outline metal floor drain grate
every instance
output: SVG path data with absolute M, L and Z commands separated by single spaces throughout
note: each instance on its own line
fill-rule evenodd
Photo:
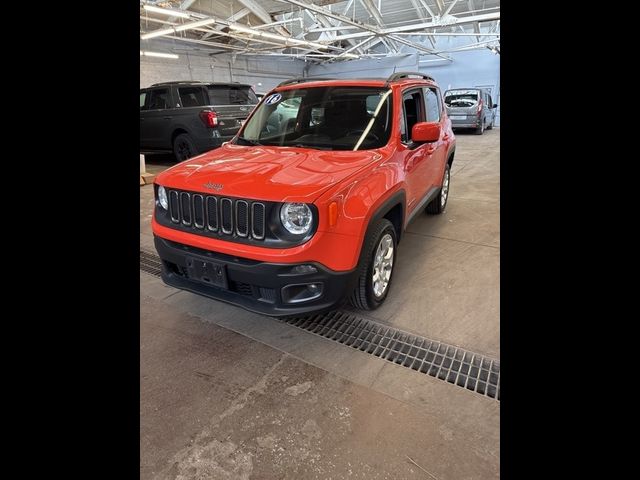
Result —
M 407 333 L 357 316 L 348 312 L 337 311 L 326 314 L 313 316 L 285 318 L 284 322 L 381 358 L 450 383 L 488 397 L 500 400 L 500 372 L 499 361 L 460 348 Z
M 160 277 L 161 273 L 162 264 L 160 259 L 157 254 L 147 251 L 140 249 L 140 270 L 144 272 L 155 276 Z
M 386 360 L 494 399 L 500 401 L 500 368 L 499 361 L 464 349 L 408 333 L 358 316 L 350 312 L 336 311 L 321 315 L 283 318 L 283 322 Z M 159 277 L 162 266 L 160 258 L 153 252 L 140 249 L 140 270 Z

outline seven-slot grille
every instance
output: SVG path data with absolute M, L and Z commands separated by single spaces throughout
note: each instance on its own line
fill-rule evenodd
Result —
M 260 202 L 231 198 L 200 194 L 182 191 L 168 190 L 169 202 L 169 214 L 172 222 L 187 227 L 197 230 L 217 232 L 227 235 L 235 235 L 246 238 L 250 237 L 262 241 L 265 237 L 266 223 L 265 204 Z

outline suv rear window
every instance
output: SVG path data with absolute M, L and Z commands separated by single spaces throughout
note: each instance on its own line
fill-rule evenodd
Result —
M 190 107 L 208 105 L 205 97 L 205 90 L 201 87 L 180 87 L 178 91 L 182 107 Z
M 209 100 L 211 105 L 254 105 L 258 103 L 258 99 L 253 91 L 250 87 L 242 86 L 210 85 L 208 88 Z
M 444 103 L 449 107 L 470 107 L 476 105 L 478 101 L 478 96 L 479 92 L 476 90 L 457 90 L 455 91 L 449 91 L 445 92 Z

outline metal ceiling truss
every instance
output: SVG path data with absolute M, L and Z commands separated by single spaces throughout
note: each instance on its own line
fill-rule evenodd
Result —
M 360 58 L 416 54 L 438 57 L 435 61 L 452 60 L 446 53 L 487 47 L 499 54 L 500 22 L 499 2 L 485 2 L 450 0 L 406 0 L 406 5 L 398 7 L 399 0 L 388 1 L 386 13 L 381 12 L 384 3 L 379 0 L 360 0 L 316 2 L 309 0 L 278 0 L 284 7 L 287 3 L 290 9 L 274 7 L 272 2 L 261 2 L 257 0 L 228 0 L 220 15 L 221 2 L 210 2 L 210 10 L 206 0 L 183 0 L 176 9 L 163 7 L 179 3 L 142 0 L 141 4 L 141 39 L 166 38 L 174 41 L 208 46 L 217 53 L 227 51 L 234 54 L 293 57 L 321 63 Z M 475 37 L 475 43 L 444 49 L 438 38 L 458 37 Z M 149 28 L 154 24 L 159 24 L 161 28 Z M 473 30 L 465 30 L 464 26 L 470 26 Z M 392 1 L 396 4 L 389 11 Z

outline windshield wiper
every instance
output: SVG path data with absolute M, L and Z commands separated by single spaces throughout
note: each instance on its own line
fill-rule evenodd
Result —
M 263 144 L 255 140 L 247 139 L 243 137 L 238 137 L 237 140 L 237 142 L 245 142 L 246 145 L 256 146 L 260 146 L 263 145 Z

